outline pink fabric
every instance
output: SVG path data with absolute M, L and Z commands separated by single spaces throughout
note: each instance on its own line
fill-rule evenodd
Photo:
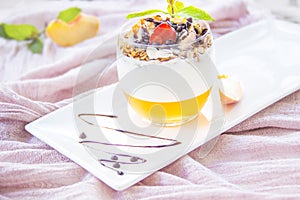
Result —
M 98 15 L 101 23 L 101 29 L 97 37 L 70 48 L 61 48 L 53 44 L 49 39 L 45 39 L 45 49 L 42 55 L 33 55 L 23 46 L 12 41 L 7 41 L 0 39 L 1 48 L 0 69 L 1 73 L 0 104 L 0 199 L 162 199 L 242 199 L 297 199 L 300 194 L 300 90 L 264 110 L 218 137 L 216 145 L 211 152 L 205 156 L 201 147 L 188 154 L 169 166 L 155 173 L 134 186 L 122 192 L 116 192 L 76 164 L 24 130 L 26 124 L 69 103 L 73 93 L 73 87 L 76 82 L 80 92 L 86 91 L 94 87 L 95 75 L 101 72 L 104 66 L 110 64 L 115 52 L 115 43 L 107 42 L 86 59 L 90 52 L 101 42 L 105 40 L 106 34 L 114 30 L 125 21 L 124 16 L 128 11 L 139 10 L 158 5 L 161 1 L 145 1 L 131 0 L 125 1 L 78 2 L 47 2 L 46 10 L 29 13 L 25 11 L 22 16 L 7 19 L 7 22 L 33 23 L 42 28 L 43 24 L 56 16 L 59 10 L 75 5 L 80 6 L 86 12 Z M 231 1 L 226 4 L 214 4 L 206 5 L 217 21 L 212 25 L 215 37 L 236 29 L 255 20 L 256 16 L 249 10 L 246 4 L 240 1 Z M 85 80 L 77 79 L 82 64 L 96 61 L 100 63 L 94 74 L 88 75 Z M 115 80 L 115 71 L 111 71 L 111 76 L 104 81 L 107 85 Z

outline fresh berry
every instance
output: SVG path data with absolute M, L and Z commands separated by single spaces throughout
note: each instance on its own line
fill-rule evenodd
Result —
M 164 44 L 169 40 L 176 41 L 176 32 L 172 26 L 167 23 L 161 23 L 160 25 L 156 27 L 150 37 L 150 44 L 156 43 L 157 44 Z

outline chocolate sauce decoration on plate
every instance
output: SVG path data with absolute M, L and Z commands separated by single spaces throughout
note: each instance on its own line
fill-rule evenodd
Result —
M 99 114 L 95 114 L 81 113 L 83 114 L 78 114 L 78 118 L 90 125 L 119 132 L 122 133 L 138 136 L 154 139 L 162 140 L 165 141 L 169 141 L 173 143 L 162 145 L 133 145 L 119 144 L 115 144 L 103 142 L 93 141 L 85 140 L 87 141 L 82 141 L 79 143 L 95 143 L 105 145 L 110 145 L 119 146 L 130 147 L 149 148 L 161 148 L 173 146 L 181 144 L 181 142 L 174 139 L 167 138 L 155 136 L 152 136 L 140 133 L 136 133 L 136 132 L 119 129 L 105 126 L 99 126 L 82 118 L 84 116 L 92 116 L 96 117 L 98 116 L 103 117 L 114 118 L 118 118 L 118 116 L 113 115 Z
M 88 137 L 83 131 L 78 138 L 85 139 L 78 142 L 81 144 L 87 144 L 91 143 L 94 144 L 114 146 L 121 147 L 146 148 L 162 148 L 169 147 L 181 144 L 181 142 L 174 139 L 148 135 L 131 131 L 124 130 L 110 127 L 97 125 L 83 118 L 85 116 L 101 117 L 114 118 L 119 118 L 115 115 L 105 114 L 98 114 L 82 113 L 78 114 L 78 118 L 84 122 L 92 126 L 95 126 L 106 129 L 122 133 L 132 135 L 143 137 L 165 141 L 170 141 L 170 144 L 154 145 L 138 145 L 122 144 L 105 142 L 90 140 L 84 140 Z M 99 158 L 98 160 L 101 165 L 115 171 L 120 175 L 124 175 L 124 172 L 122 170 L 118 170 L 124 165 L 141 164 L 147 162 L 147 160 L 143 158 L 131 155 L 114 153 L 109 152 L 98 149 L 88 146 L 87 147 L 110 155 L 110 159 Z M 122 159 L 126 159 L 129 161 L 122 161 Z

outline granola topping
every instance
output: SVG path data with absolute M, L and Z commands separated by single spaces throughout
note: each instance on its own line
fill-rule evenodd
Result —
M 177 18 L 163 17 L 159 15 L 141 19 L 132 26 L 130 30 L 120 37 L 119 42 L 120 51 L 125 55 L 132 58 L 144 61 L 154 60 L 158 60 L 161 62 L 170 60 L 178 57 L 181 58 L 193 58 L 199 60 L 201 54 L 203 54 L 212 46 L 212 38 L 207 25 L 199 21 L 194 21 L 192 17 L 186 18 Z

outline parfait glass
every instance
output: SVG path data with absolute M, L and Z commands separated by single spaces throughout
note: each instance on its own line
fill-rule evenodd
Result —
M 167 17 L 155 16 L 151 18 L 145 18 L 137 20 L 131 20 L 124 24 L 118 36 L 117 51 L 117 65 L 118 75 L 123 92 L 130 106 L 139 116 L 155 125 L 164 126 L 171 126 L 180 125 L 190 121 L 196 118 L 208 99 L 215 79 L 215 74 L 210 70 L 214 67 L 213 60 L 214 49 L 213 46 L 213 39 L 209 24 L 204 21 L 196 21 L 190 18 L 178 19 L 171 19 Z

